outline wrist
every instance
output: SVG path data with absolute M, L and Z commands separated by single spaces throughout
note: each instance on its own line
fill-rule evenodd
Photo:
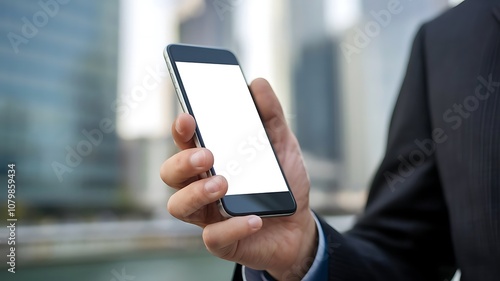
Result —
M 308 212 L 308 216 L 306 216 L 305 223 L 301 226 L 302 231 L 300 239 L 297 240 L 300 245 L 299 249 L 292 265 L 283 268 L 269 269 L 266 271 L 277 280 L 301 280 L 306 274 L 313 263 L 315 258 L 318 246 L 318 230 L 312 212 Z

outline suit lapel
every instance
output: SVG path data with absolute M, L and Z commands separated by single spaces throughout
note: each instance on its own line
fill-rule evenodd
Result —
M 492 11 L 498 23 L 500 24 L 500 5 L 498 4 L 494 6 Z

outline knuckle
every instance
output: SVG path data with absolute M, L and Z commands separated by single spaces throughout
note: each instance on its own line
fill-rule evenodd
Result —
M 207 200 L 205 192 L 202 184 L 198 184 L 200 185 L 195 188 L 194 187 L 194 192 L 191 193 L 189 197 L 189 203 L 184 206 L 188 209 L 195 210 L 196 210 L 202 207 L 207 204 Z M 199 181 L 195 183 L 201 183 L 201 181 Z
M 174 157 L 173 158 L 173 165 L 174 171 L 178 172 L 182 171 L 185 165 L 185 161 L 186 162 L 182 156 L 182 155 L 180 152 L 173 156 L 176 156 Z
M 173 216 L 179 219 L 180 219 L 181 215 L 180 217 L 178 210 L 179 211 L 174 202 L 175 198 L 175 194 L 171 196 L 167 203 L 167 211 Z
M 171 170 L 172 172 L 172 159 L 175 157 L 173 156 L 172 156 L 163 163 L 160 168 L 160 176 L 163 182 L 169 185 L 173 184 L 172 180 L 172 176 L 170 172 Z
M 206 227 L 203 232 L 203 239 L 205 246 L 209 252 L 218 257 L 223 259 L 230 260 L 234 260 L 235 256 L 235 249 L 234 244 L 227 246 L 222 246 L 225 244 L 220 240 L 222 236 L 216 234 L 212 231 L 210 227 Z
M 189 156 L 183 151 L 176 153 L 171 159 L 171 163 L 167 168 L 170 172 L 171 170 L 171 174 L 180 179 L 185 178 L 187 179 L 192 173 L 191 168 L 189 164 Z
M 219 243 L 217 240 L 216 236 L 212 235 L 212 231 L 210 227 L 205 227 L 203 231 L 202 237 L 205 245 L 208 251 L 209 251 L 214 254 L 214 250 L 218 248 Z
M 220 249 L 219 250 L 218 257 L 223 258 L 221 259 L 232 260 L 234 259 L 234 250 L 236 250 L 232 247 L 225 247 Z
M 160 176 L 163 181 L 167 184 L 172 184 L 179 179 L 181 179 L 186 172 L 187 171 L 186 166 L 186 159 L 185 161 L 186 156 L 184 156 L 182 152 L 178 152 L 172 156 L 167 159 L 161 166 L 160 171 Z
M 181 220 L 186 220 L 189 216 L 193 214 L 202 208 L 207 204 L 206 196 L 203 191 L 200 191 L 200 186 L 203 187 L 200 183 L 201 181 L 191 183 L 196 186 L 185 187 L 188 189 L 182 189 L 173 194 L 169 199 L 167 203 L 167 209 L 170 214 L 175 217 Z
M 160 167 L 160 177 L 164 183 L 167 183 L 167 178 L 166 174 L 167 168 L 166 166 L 167 164 L 166 160 L 165 163 L 164 161 Z

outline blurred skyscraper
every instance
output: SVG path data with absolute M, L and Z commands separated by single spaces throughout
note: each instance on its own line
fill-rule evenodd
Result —
M 289 45 L 294 55 L 292 87 L 296 115 L 295 132 L 308 161 L 309 170 L 313 187 L 332 190 L 338 187 L 340 180 L 337 175 L 341 174 L 332 170 L 338 169 L 342 157 L 341 152 L 342 147 L 341 138 L 341 108 L 340 97 L 341 81 L 339 77 L 339 61 L 338 42 L 327 32 L 324 8 L 324 1 L 317 0 L 308 2 L 296 1 L 290 1 L 290 13 L 294 20 L 290 22 L 291 26 L 291 41 Z M 334 168 L 327 174 L 316 173 L 316 166 L 325 164 L 329 163 L 338 168 Z
M 116 201 L 120 177 L 119 144 L 114 129 L 116 118 L 112 106 L 116 96 L 118 33 L 118 1 L 94 1 L 74 0 L 66 1 L 45 0 L 41 1 L 1 1 L 0 6 L 0 81 L 0 169 L 5 170 L 7 163 L 14 162 L 17 166 L 18 208 L 90 208 L 113 205 Z M 1 193 L 3 199 L 6 193 Z
M 355 47 L 355 52 L 349 53 L 344 50 L 341 56 L 343 83 L 342 89 L 343 129 L 343 153 L 349 156 L 344 159 L 343 164 L 345 168 L 344 181 L 345 185 L 354 190 L 362 190 L 367 188 L 372 175 L 379 164 L 384 154 L 388 129 L 391 115 L 400 86 L 404 77 L 413 39 L 420 25 L 437 15 L 448 7 L 448 0 L 433 0 L 411 1 L 385 0 L 378 1 L 364 0 L 355 0 L 360 4 L 358 13 L 360 17 L 355 25 L 339 33 L 341 43 Z M 340 2 L 346 0 L 334 0 Z
M 233 22 L 232 20 L 234 7 L 232 6 L 239 1 L 223 1 L 206 0 L 197 2 L 205 2 L 197 5 L 199 8 L 194 11 L 202 10 L 204 12 L 198 13 L 187 14 L 182 18 L 180 18 L 179 31 L 179 39 L 182 43 L 220 47 L 223 46 L 229 46 L 234 43 L 232 34 Z

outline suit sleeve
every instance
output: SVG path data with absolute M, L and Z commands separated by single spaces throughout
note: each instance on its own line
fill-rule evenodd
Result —
M 329 280 L 354 280 L 358 281 L 369 280 L 447 280 L 455 272 L 448 213 L 442 190 L 434 153 L 435 145 L 432 139 L 432 127 L 429 109 L 429 99 L 427 93 L 425 45 L 425 24 L 419 31 L 414 41 L 406 75 L 392 117 L 385 156 L 373 180 L 364 213 L 353 228 L 345 234 L 340 234 L 322 221 L 322 225 L 326 236 L 327 251 L 329 258 Z M 422 145 L 416 143 L 426 143 L 426 147 L 422 149 Z

